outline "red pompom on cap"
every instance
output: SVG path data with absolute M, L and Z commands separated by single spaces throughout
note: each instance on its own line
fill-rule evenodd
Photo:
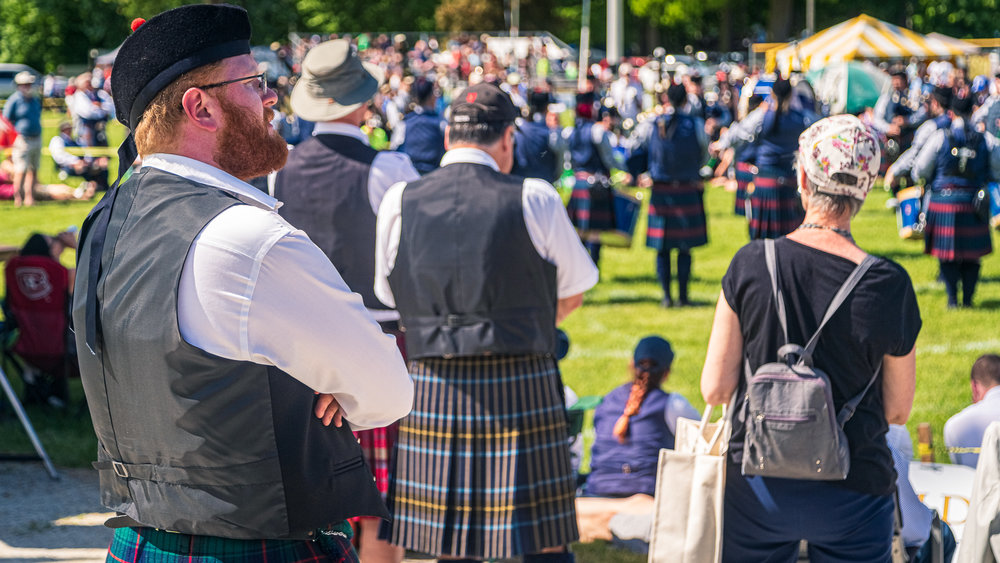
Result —
M 131 23 L 130 27 L 133 32 L 134 32 L 141 26 L 147 22 L 144 18 L 135 18 Z

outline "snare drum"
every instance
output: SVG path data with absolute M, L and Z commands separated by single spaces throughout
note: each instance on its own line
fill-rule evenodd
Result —
M 1000 230 L 1000 183 L 995 182 L 988 184 L 987 188 L 990 204 L 990 225 L 995 229 Z
M 918 187 L 911 187 L 899 191 L 897 195 L 898 202 L 897 213 L 897 221 L 899 236 L 904 239 L 921 239 L 923 236 L 922 228 L 920 228 L 920 217 L 922 190 Z

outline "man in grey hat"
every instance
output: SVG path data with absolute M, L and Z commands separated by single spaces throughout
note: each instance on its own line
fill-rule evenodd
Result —
M 582 303 L 582 293 L 597 283 L 598 273 L 571 224 L 556 190 L 544 180 L 512 176 L 514 119 L 520 114 L 508 96 L 493 84 L 482 83 L 468 88 L 454 99 L 440 168 L 415 181 L 390 187 L 378 211 L 375 293 L 384 303 L 397 305 L 406 334 L 406 347 L 417 392 L 413 412 L 400 423 L 399 443 L 390 485 L 389 501 L 394 517 L 391 541 L 412 550 L 469 561 L 523 556 L 525 562 L 564 563 L 574 560 L 564 547 L 578 538 L 574 507 L 575 475 L 571 468 L 562 386 L 555 358 L 556 324 Z
M 113 78 L 117 116 L 132 132 L 118 153 L 131 163 L 131 138 L 143 160 L 142 168 L 119 186 L 117 182 L 88 218 L 82 229 L 73 310 L 82 380 L 97 437 L 102 505 L 118 513 L 106 525 L 116 528 L 107 559 L 121 562 L 213 560 L 357 562 L 347 518 L 364 515 L 389 517 L 351 429 L 388 425 L 410 410 L 413 389 L 392 337 L 384 334 L 320 249 L 276 213 L 279 202 L 244 182 L 282 167 L 287 157 L 286 143 L 269 125 L 276 98 L 250 53 L 250 21 L 245 9 L 227 5 L 192 4 L 132 23 L 134 31 L 120 47 Z
M 33 86 L 36 80 L 35 75 L 28 71 L 21 71 L 15 75 L 14 79 L 17 89 L 7 100 L 3 110 L 3 115 L 15 128 L 17 135 L 12 147 L 14 198 L 14 207 L 33 205 L 35 187 L 37 183 L 37 172 L 40 164 L 42 127 L 41 122 L 41 99 L 33 93 Z
M 374 296 L 375 234 L 376 212 L 386 190 L 395 183 L 415 180 L 420 177 L 407 154 L 390 151 L 380 152 L 370 147 L 367 135 L 360 129 L 369 101 L 376 93 L 383 79 L 384 72 L 375 65 L 361 61 L 356 50 L 347 39 L 323 42 L 309 51 L 302 64 L 302 74 L 291 95 L 292 110 L 299 116 L 316 123 L 312 137 L 298 144 L 291 152 L 286 166 L 276 175 L 274 195 L 284 203 L 279 212 L 289 223 L 304 231 L 329 258 L 351 290 L 361 295 L 365 307 L 386 333 L 395 335 L 400 345 L 403 337 L 398 325 L 399 314 Z M 394 445 L 395 425 L 357 433 L 370 468 L 376 472 L 376 483 L 382 493 L 386 490 L 386 465 Z M 377 539 L 379 520 L 374 518 L 361 519 L 360 555 L 363 561 L 401 561 L 404 550 Z

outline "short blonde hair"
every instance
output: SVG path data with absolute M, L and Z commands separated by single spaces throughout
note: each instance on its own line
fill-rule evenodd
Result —
M 140 155 L 147 155 L 159 152 L 167 152 L 175 147 L 177 127 L 184 117 L 182 102 L 183 95 L 189 89 L 213 80 L 213 75 L 222 67 L 222 62 L 218 61 L 195 69 L 180 76 L 156 95 L 146 108 L 133 130 L 133 136 Z

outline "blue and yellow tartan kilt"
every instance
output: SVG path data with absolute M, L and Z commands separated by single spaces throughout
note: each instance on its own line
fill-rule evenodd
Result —
M 615 230 L 613 193 L 609 180 L 603 176 L 580 172 L 575 174 L 575 182 L 567 208 L 567 212 L 575 228 L 582 234 Z
M 416 391 L 412 412 L 400 422 L 395 470 L 390 479 L 389 508 L 393 516 L 390 542 L 418 552 L 481 559 L 502 559 L 571 543 L 578 538 L 574 503 L 575 476 L 570 464 L 566 416 L 561 380 L 554 358 L 547 356 L 490 356 L 447 359 L 427 358 L 409 362 Z
M 351 543 L 352 532 L 349 524 L 343 521 L 328 531 L 317 533 L 317 540 L 278 540 L 272 539 L 246 540 L 176 533 L 146 527 L 136 528 L 116 528 L 106 559 L 106 563 L 214 563 L 236 561 L 251 563 L 303 563 L 310 562 L 359 563 L 358 557 Z
M 651 190 L 648 215 L 646 246 L 657 250 L 674 249 L 686 250 L 707 244 L 706 218 L 704 209 L 702 185 L 700 181 L 686 182 L 654 183 Z
M 734 204 L 734 213 L 739 216 L 746 216 L 746 205 L 747 187 L 753 181 L 754 175 L 754 166 L 746 162 L 736 162 L 734 166 L 734 178 L 736 182 L 736 188 Z
M 754 188 L 747 196 L 750 200 L 751 215 L 748 220 L 750 239 L 778 238 L 795 230 L 802 222 L 804 215 L 793 172 L 788 171 L 760 168 L 754 180 Z
M 947 188 L 945 192 L 939 191 L 932 192 L 926 215 L 926 224 L 924 233 L 925 253 L 932 255 L 943 261 L 975 261 L 992 252 L 992 243 L 988 223 L 976 218 L 972 201 L 975 192 L 970 190 Z

